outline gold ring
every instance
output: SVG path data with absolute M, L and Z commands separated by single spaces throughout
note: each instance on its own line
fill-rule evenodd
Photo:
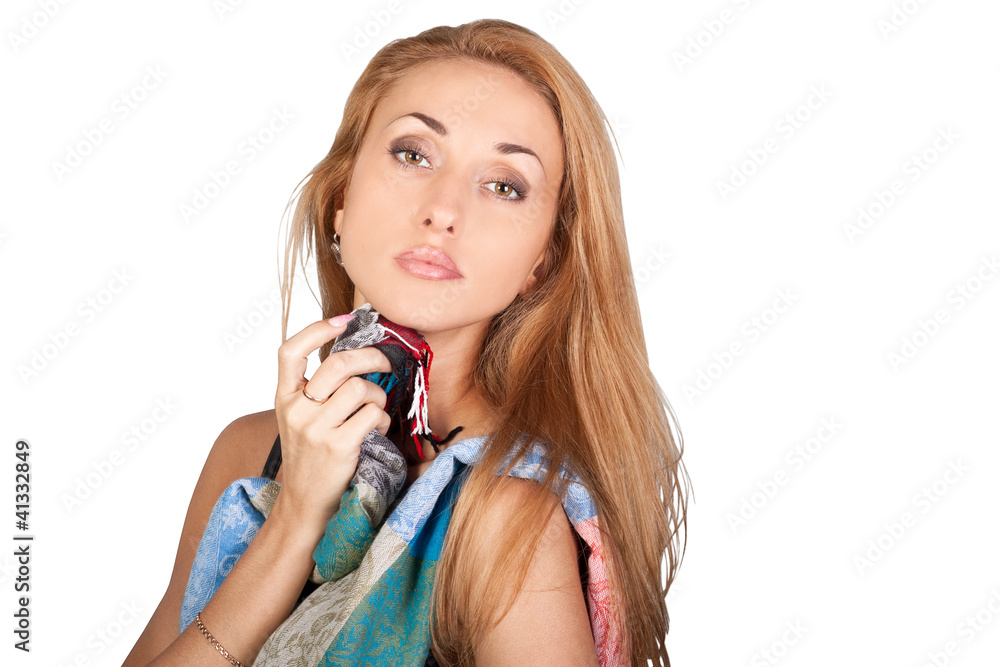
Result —
M 321 404 L 325 403 L 329 399 L 324 400 L 320 400 L 313 397 L 306 392 L 305 386 L 303 386 L 302 391 L 303 395 L 308 399 L 314 402 Z

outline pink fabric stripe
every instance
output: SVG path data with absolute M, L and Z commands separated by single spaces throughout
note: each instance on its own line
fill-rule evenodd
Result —
M 597 516 L 575 525 L 577 531 L 592 550 L 588 560 L 589 581 L 587 591 L 587 599 L 590 610 L 591 622 L 598 657 L 601 667 L 620 667 L 624 665 L 621 647 L 621 633 L 613 615 L 602 544 Z

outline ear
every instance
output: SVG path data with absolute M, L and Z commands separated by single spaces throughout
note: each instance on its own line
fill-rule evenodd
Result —
M 533 289 L 542 271 L 547 252 L 547 245 L 538 256 L 532 268 L 532 271 L 519 292 L 520 296 L 524 296 Z
M 344 209 L 340 208 L 335 211 L 335 215 L 333 221 L 333 227 L 335 232 L 339 235 L 341 234 L 341 229 L 343 225 L 343 215 Z
M 349 183 L 344 189 L 343 194 L 338 198 L 341 205 L 338 209 L 336 207 L 333 223 L 334 230 L 338 235 L 342 235 L 341 231 L 343 224 L 344 208 L 345 210 L 349 187 Z

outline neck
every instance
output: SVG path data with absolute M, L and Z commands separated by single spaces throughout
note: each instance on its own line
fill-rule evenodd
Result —
M 472 385 L 472 374 L 480 354 L 489 321 L 483 321 L 452 329 L 437 331 L 414 329 L 429 345 L 433 354 L 427 378 L 427 408 L 428 424 L 434 437 L 442 439 L 458 426 L 463 427 L 450 442 L 491 433 L 495 428 L 492 412 Z M 410 461 L 419 461 L 412 435 L 412 423 L 401 424 L 396 443 Z M 429 442 L 421 440 L 425 461 L 435 457 L 435 452 Z M 368 300 L 356 288 L 354 309 Z
M 442 332 L 420 332 L 431 348 L 433 355 L 428 374 L 427 413 L 431 433 L 435 439 L 445 439 L 457 426 L 462 428 L 447 442 L 437 446 L 441 451 L 451 444 L 467 438 L 488 434 L 492 428 L 489 409 L 473 387 L 472 372 L 481 347 L 481 338 L 466 329 Z M 418 455 L 412 434 L 412 423 L 408 419 L 400 428 L 396 443 L 412 465 L 433 460 L 437 454 L 429 440 L 421 438 L 420 442 L 423 458 Z
M 479 431 L 488 427 L 488 408 L 473 386 L 472 375 L 481 350 L 485 327 L 478 324 L 460 329 L 440 332 L 419 332 L 430 346 L 434 356 L 430 366 L 428 378 L 428 422 L 435 437 L 444 439 L 452 429 L 460 426 L 464 429 L 454 437 L 460 439 L 483 434 Z

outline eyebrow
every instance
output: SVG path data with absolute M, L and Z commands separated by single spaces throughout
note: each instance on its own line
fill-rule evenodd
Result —
M 414 111 L 400 116 L 388 123 L 387 126 L 400 119 L 409 116 L 414 117 L 420 120 L 429 128 L 440 136 L 448 136 L 448 129 L 439 121 L 421 112 Z M 515 154 L 525 154 L 533 156 L 541 164 L 541 160 L 537 154 L 529 148 L 516 144 L 508 142 L 495 142 L 492 147 L 499 153 L 504 155 Z M 544 165 L 542 167 L 544 173 Z

